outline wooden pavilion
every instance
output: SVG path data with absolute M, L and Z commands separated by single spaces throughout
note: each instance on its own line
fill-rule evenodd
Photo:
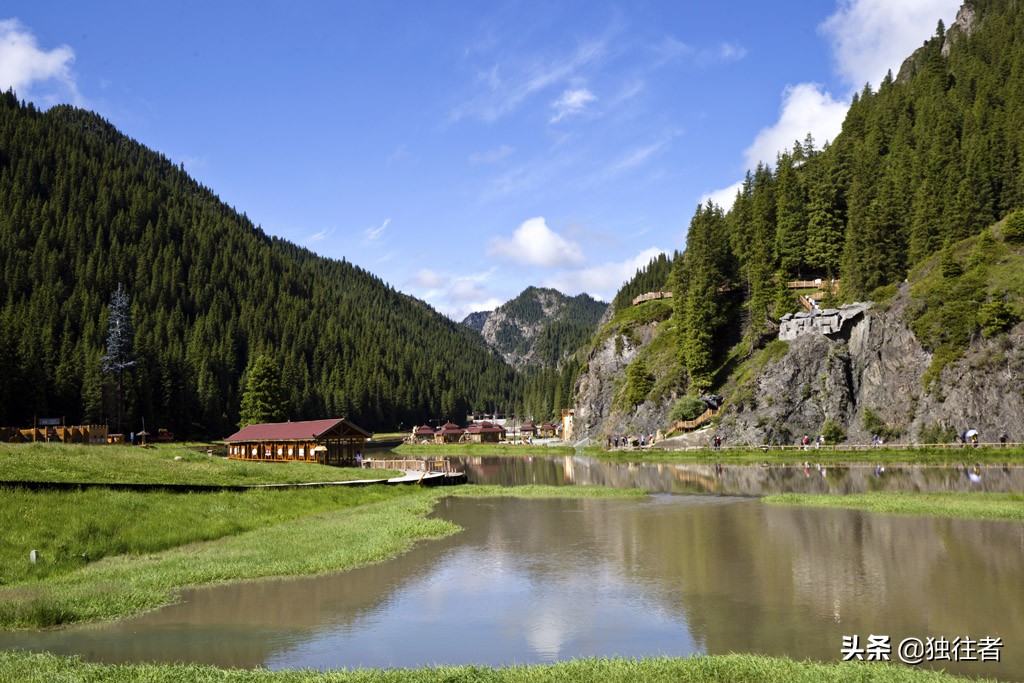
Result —
M 466 431 L 454 423 L 449 422 L 444 424 L 435 434 L 436 443 L 443 444 L 459 443 Z
M 249 425 L 225 439 L 230 459 L 280 462 L 293 461 L 315 462 L 321 464 L 339 466 L 356 466 L 356 455 L 363 452 L 371 434 L 344 418 L 322 420 Z

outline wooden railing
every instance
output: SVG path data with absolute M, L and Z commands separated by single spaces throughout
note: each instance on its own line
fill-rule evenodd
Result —
M 448 458 L 437 458 L 435 459 L 367 459 L 363 461 L 363 467 L 371 469 L 381 469 L 424 472 L 439 472 L 450 473 L 458 471 Z
M 668 431 L 669 434 L 679 431 L 686 431 L 695 429 L 711 419 L 718 414 L 720 409 L 714 408 L 708 408 L 705 412 L 693 420 L 681 420 L 674 424 Z
M 639 295 L 633 298 L 632 305 L 636 305 L 643 302 L 660 299 L 669 298 L 673 296 L 672 292 L 660 291 L 653 292 L 650 292 Z

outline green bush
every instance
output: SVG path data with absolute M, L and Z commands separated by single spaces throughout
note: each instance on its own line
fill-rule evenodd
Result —
M 697 418 L 707 409 L 707 405 L 699 398 L 694 396 L 686 395 L 679 399 L 671 411 L 669 418 L 672 423 L 682 420 L 692 420 Z
M 983 335 L 987 338 L 991 338 L 1012 328 L 1017 321 L 1013 313 L 1001 298 L 980 305 L 978 316 Z
M 829 419 L 824 424 L 821 429 L 821 434 L 825 439 L 825 444 L 836 444 L 845 441 L 846 437 L 845 432 L 840 425 L 833 420 Z
M 886 423 L 880 415 L 870 408 L 866 407 L 862 413 L 862 423 L 865 430 L 874 435 L 877 435 L 887 440 L 897 438 L 903 431 L 891 426 Z
M 953 441 L 957 436 L 955 427 L 936 422 L 921 427 L 918 433 L 918 442 L 924 444 L 944 444 Z
M 1019 245 L 1024 244 L 1024 209 L 1018 209 L 1007 216 L 1003 224 L 1002 231 L 1003 239 L 1008 243 L 1012 245 Z

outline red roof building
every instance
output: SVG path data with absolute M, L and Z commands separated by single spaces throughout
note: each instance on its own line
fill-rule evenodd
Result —
M 497 443 L 504 439 L 507 431 L 501 426 L 486 422 L 474 423 L 467 427 L 466 433 L 470 441 L 474 443 Z
M 371 434 L 344 418 L 320 420 L 249 425 L 225 439 L 230 459 L 269 461 L 301 461 L 340 466 L 355 466 L 357 454 L 363 451 Z
M 414 428 L 413 435 L 414 439 L 421 441 L 433 441 L 435 437 L 435 430 L 428 425 L 425 425 Z
M 558 429 L 555 425 L 549 422 L 547 422 L 540 425 L 537 429 L 537 436 L 540 438 L 548 438 L 555 437 Z
M 435 434 L 435 441 L 440 444 L 451 443 L 459 443 L 466 431 L 454 423 L 449 422 L 444 424 Z

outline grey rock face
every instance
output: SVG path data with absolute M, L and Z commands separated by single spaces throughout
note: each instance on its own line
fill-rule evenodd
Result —
M 851 324 L 870 308 L 871 303 L 855 303 L 842 306 L 838 309 L 815 310 L 814 312 L 802 312 L 795 314 L 788 314 L 782 318 L 780 325 L 779 338 L 783 340 L 792 340 L 802 335 L 809 334 L 827 336 L 841 334 L 844 328 Z
M 920 442 L 919 433 L 925 427 L 950 426 L 959 433 L 968 428 L 980 429 L 982 441 L 996 442 L 1004 432 L 1011 441 L 1024 439 L 1024 326 L 1019 325 L 1008 335 L 975 343 L 963 359 L 945 368 L 938 386 L 926 392 L 921 381 L 933 358 L 918 342 L 906 323 L 907 290 L 905 286 L 887 310 L 866 309 L 834 335 L 801 334 L 789 341 L 788 353 L 750 381 L 730 402 L 722 416 L 721 432 L 732 443 L 764 444 L 791 444 L 804 435 L 816 436 L 828 419 L 844 428 L 849 443 L 871 443 L 871 435 L 863 426 L 863 412 L 869 408 L 900 434 L 898 442 Z

